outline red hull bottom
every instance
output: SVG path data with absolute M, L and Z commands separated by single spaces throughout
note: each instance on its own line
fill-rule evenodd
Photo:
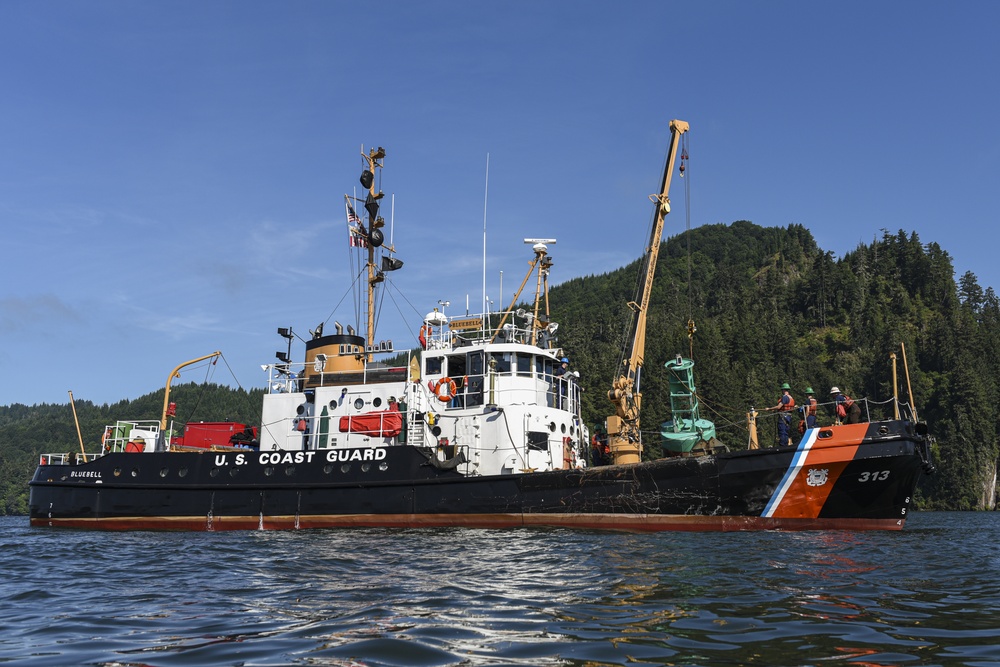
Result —
M 452 527 L 499 529 L 532 527 L 585 529 L 630 532 L 682 531 L 693 532 L 721 532 L 771 530 L 790 531 L 815 530 L 903 530 L 905 519 L 827 518 L 780 518 L 753 516 L 708 516 L 576 513 L 572 514 L 407 514 L 287 516 L 234 516 L 206 518 L 180 517 L 143 517 L 32 519 L 31 526 L 109 530 L 174 530 L 197 531 L 240 530 L 282 530 L 332 528 L 429 528 Z

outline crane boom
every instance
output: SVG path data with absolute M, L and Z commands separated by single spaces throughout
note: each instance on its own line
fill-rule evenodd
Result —
M 181 377 L 179 371 L 183 368 L 208 359 L 216 359 L 222 355 L 222 351 L 217 351 L 210 354 L 193 359 L 183 363 L 174 368 L 168 376 L 165 389 L 163 407 L 160 425 L 161 430 L 166 430 L 170 394 L 170 390 L 173 379 Z
M 639 463 L 641 459 L 642 446 L 641 442 L 640 419 L 641 394 L 639 382 L 644 356 L 647 315 L 652 286 L 661 242 L 665 216 L 670 212 L 669 191 L 681 136 L 689 130 L 689 125 L 686 121 L 672 120 L 669 125 L 671 133 L 671 140 L 659 194 L 650 196 L 655 206 L 655 220 L 646 252 L 645 275 L 639 302 L 630 302 L 629 305 L 635 312 L 632 334 L 628 342 L 619 375 L 614 381 L 608 394 L 616 413 L 607 418 L 608 442 L 615 464 Z

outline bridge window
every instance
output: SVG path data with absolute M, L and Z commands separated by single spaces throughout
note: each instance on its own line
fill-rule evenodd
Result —
M 448 357 L 447 370 L 448 375 L 457 381 L 467 374 L 466 369 L 466 356 L 464 355 L 453 355 Z
M 502 374 L 507 374 L 511 372 L 512 353 L 506 352 L 504 353 L 495 353 L 491 355 L 496 362 L 496 372 Z
M 516 354 L 517 375 L 524 376 L 531 376 L 531 355 L 523 353 Z
M 427 357 L 425 361 L 426 375 L 436 375 L 441 374 L 443 365 L 443 357 Z

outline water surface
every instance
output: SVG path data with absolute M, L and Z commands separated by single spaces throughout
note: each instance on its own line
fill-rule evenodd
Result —
M 374 529 L 279 532 L 161 533 L 100 533 L 60 529 L 31 529 L 25 516 L 0 518 L 0 663 L 20 665 L 309 665 L 580 665 L 1000 665 L 1000 551 L 996 546 L 1000 514 L 916 513 L 903 532 L 713 533 L 620 534 L 570 530 Z

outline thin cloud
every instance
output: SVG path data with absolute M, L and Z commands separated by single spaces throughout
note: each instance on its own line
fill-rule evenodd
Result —
M 53 294 L 45 294 L 30 298 L 14 297 L 7 297 L 0 300 L 0 332 L 13 333 L 32 331 L 51 327 L 53 325 L 62 325 L 73 322 L 78 323 L 84 320 L 80 313 Z

